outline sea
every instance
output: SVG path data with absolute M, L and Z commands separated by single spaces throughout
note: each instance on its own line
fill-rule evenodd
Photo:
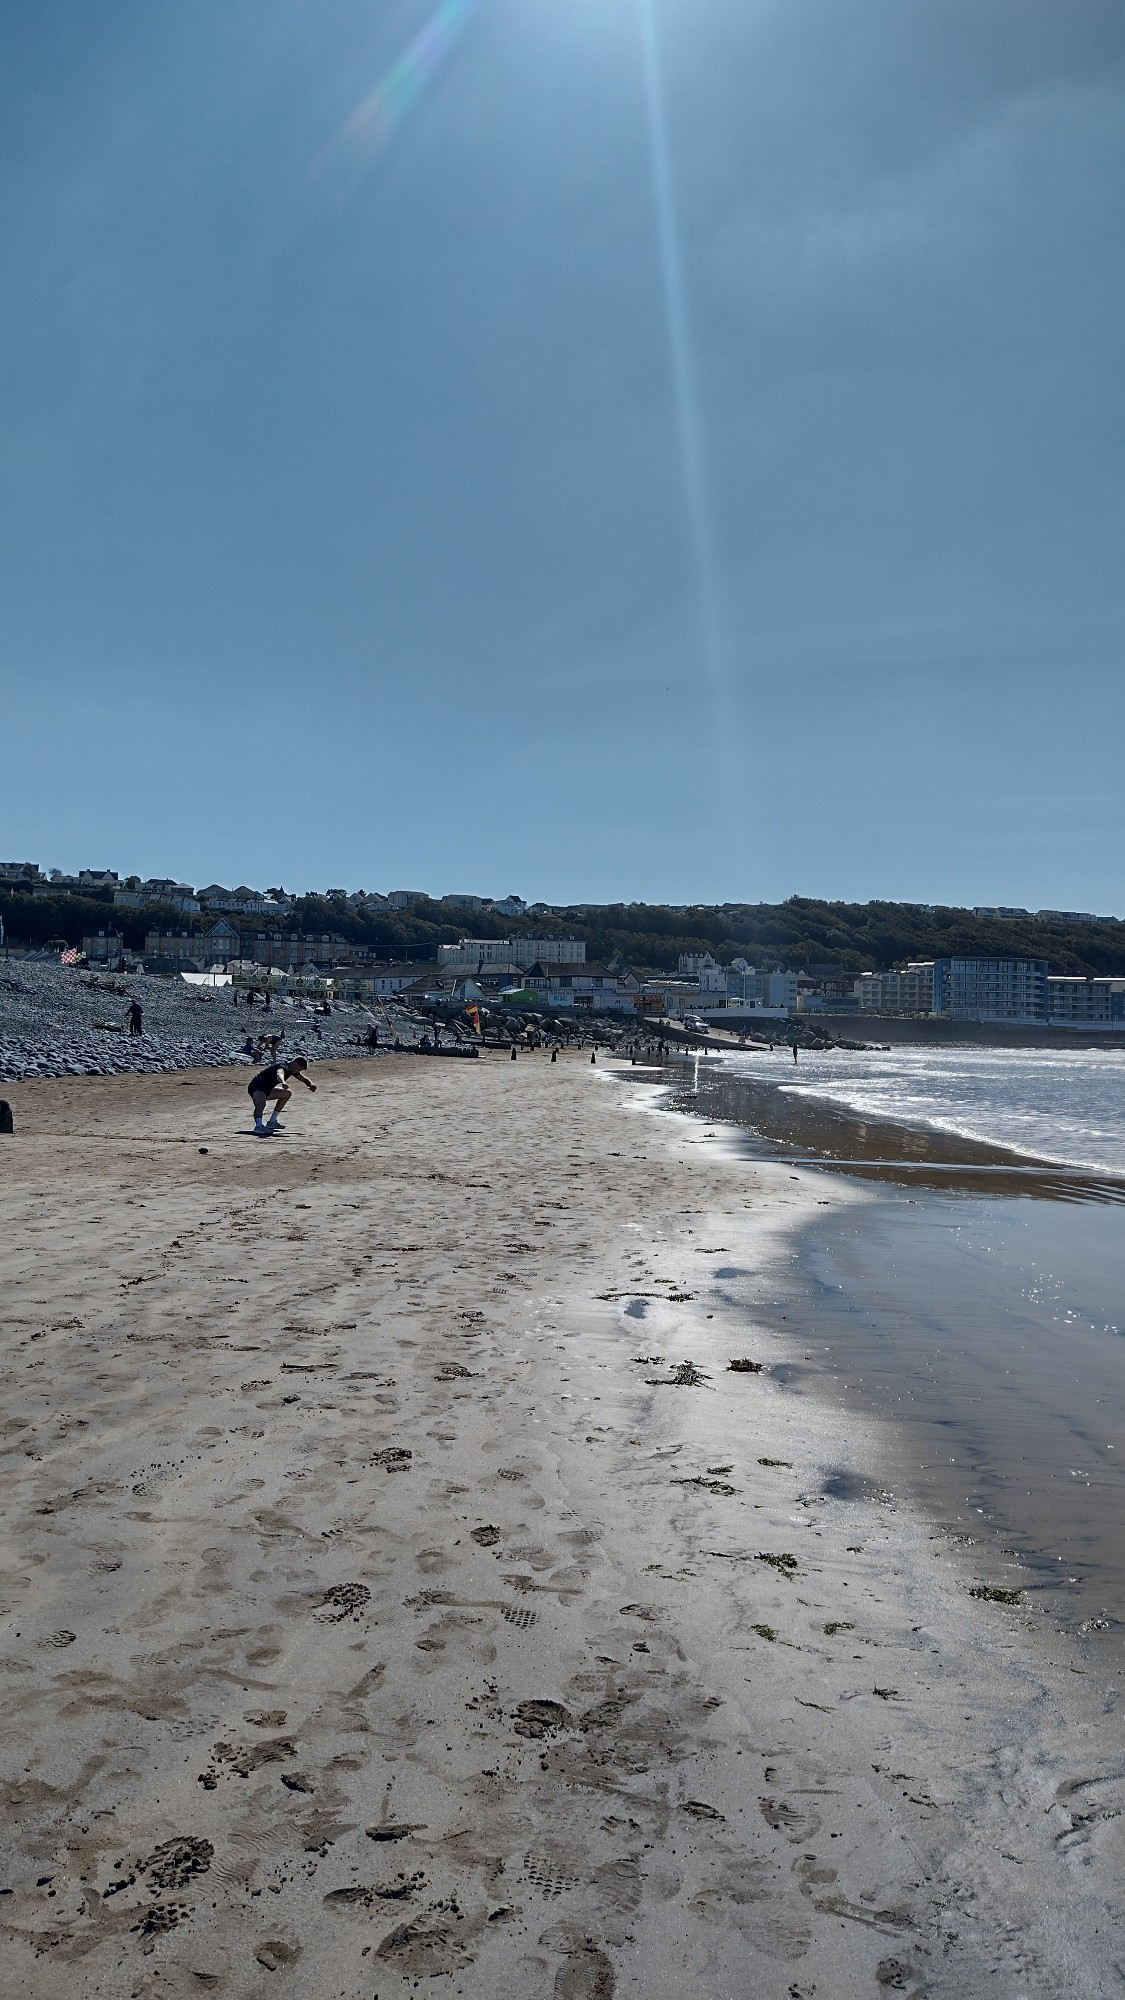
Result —
M 885 1419 L 880 1463 L 836 1468 L 837 1490 L 892 1493 L 919 1503 L 966 1549 L 983 1588 L 1017 1589 L 1119 1670 L 1125 1658 L 1125 1048 L 1093 1044 L 1045 1050 L 914 1045 L 890 1049 L 752 1052 L 672 1059 L 663 1070 L 656 1103 L 706 1123 L 762 1170 L 799 1171 L 817 1193 L 783 1255 L 729 1279 L 724 1304 L 750 1322 L 784 1323 L 793 1354 L 778 1376 L 795 1392 L 822 1393 Z
M 787 1093 L 835 1106 L 855 1116 L 1006 1149 L 1017 1159 L 1034 1159 L 1125 1177 L 1125 1039 L 1121 1047 L 1085 1045 L 1056 1050 L 1030 1050 L 900 1046 L 887 1050 L 842 1051 L 799 1055 L 795 1076 L 782 1086 Z

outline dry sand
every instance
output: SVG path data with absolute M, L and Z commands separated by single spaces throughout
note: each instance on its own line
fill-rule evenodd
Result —
M 419 1988 L 506 2000 L 934 1995 L 1111 1995 L 1125 1988 L 1122 1742 L 1114 1698 L 1033 1609 L 973 1601 L 970 1573 L 924 1521 L 879 1499 L 821 1498 L 826 1473 L 877 1468 L 879 1435 L 769 1374 L 789 1353 L 785 1327 L 735 1325 L 714 1298 L 716 1260 L 760 1267 L 823 1182 L 686 1144 L 677 1120 L 644 1118 L 584 1057 L 467 1063 L 399 1059 L 318 1071 L 319 1095 L 298 1094 L 278 1140 L 253 1142 L 243 1078 L 220 1074 L 9 1085 L 18 1133 L 1 1142 L 4 1423 L 2 1992 L 6 1995 L 398 1996 Z M 734 1355 L 765 1362 L 763 1373 L 727 1371 Z

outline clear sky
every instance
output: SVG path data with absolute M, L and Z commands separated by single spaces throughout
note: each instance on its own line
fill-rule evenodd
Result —
M 344 0 L 31 0 L 0 11 L 0 857 L 286 886 L 517 890 L 528 898 L 769 899 L 793 893 L 1125 910 L 1122 882 L 1125 7 L 1117 0 Z

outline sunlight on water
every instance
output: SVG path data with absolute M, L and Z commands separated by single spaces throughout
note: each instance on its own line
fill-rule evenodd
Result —
M 1043 1159 L 1117 1173 L 1125 1171 L 1125 1049 L 1092 1047 L 1045 1050 L 897 1047 L 889 1051 L 834 1051 L 802 1057 L 799 1075 L 783 1086 L 786 1093 L 830 1104 L 865 1117 L 990 1143 Z M 738 1068 L 748 1059 L 734 1058 Z

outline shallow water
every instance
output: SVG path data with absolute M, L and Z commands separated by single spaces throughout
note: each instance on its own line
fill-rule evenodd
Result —
M 668 1066 L 666 1105 L 739 1129 L 746 1152 L 869 1183 L 856 1200 L 826 1204 L 792 1242 L 788 1257 L 761 1275 L 715 1273 L 732 1310 L 784 1323 L 794 1343 L 794 1361 L 781 1373 L 795 1387 L 819 1387 L 891 1420 L 886 1464 L 847 1468 L 880 1487 L 922 1498 L 942 1524 L 971 1542 L 981 1584 L 1026 1588 L 1101 1645 L 1125 1634 L 1125 1181 L 1111 1170 L 1125 1156 L 1125 1121 L 1113 1098 L 1122 1072 L 1117 1057 L 913 1049 L 909 1087 L 874 1063 L 832 1071 L 829 1056 L 808 1062 L 797 1087 L 776 1058 L 729 1058 Z M 1040 1159 L 1073 1161 L 1060 1169 L 1021 1160 L 1009 1144 L 1021 1124 L 1038 1135 Z M 963 1135 L 935 1105 L 957 1100 Z M 966 1112 L 974 1076 L 980 1079 L 981 1102 Z M 1004 1110 L 1006 1143 L 989 1142 Z M 914 1109 L 900 1124 L 889 1114 L 903 1104 Z M 1055 1126 L 1046 1107 L 1063 1103 Z

